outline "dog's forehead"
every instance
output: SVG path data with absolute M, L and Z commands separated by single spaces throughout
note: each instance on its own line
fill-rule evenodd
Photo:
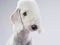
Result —
M 38 8 L 38 5 L 34 4 L 36 3 L 30 2 L 26 1 L 28 2 L 24 2 L 18 3 L 20 4 L 16 6 L 22 11 L 19 13 L 23 14 L 26 10 L 27 12 L 29 17 L 32 16 L 34 16 L 31 18 L 35 17 L 39 17 L 40 19 L 40 12 Z
M 34 4 L 34 1 L 20 1 L 22 0 L 18 1 L 17 6 L 17 7 L 26 6 L 28 5 L 29 6 L 32 4 Z
M 38 7 L 36 3 L 33 1 L 20 1 L 19 3 L 18 1 L 17 8 L 19 8 L 24 11 L 25 10 L 31 10 L 37 12 L 37 8 L 38 10 L 37 6 Z

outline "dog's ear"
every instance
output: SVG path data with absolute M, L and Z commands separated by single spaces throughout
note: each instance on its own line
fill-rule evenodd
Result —
M 20 21 L 20 9 L 16 9 L 15 11 L 11 16 L 11 20 L 13 24 L 21 22 Z

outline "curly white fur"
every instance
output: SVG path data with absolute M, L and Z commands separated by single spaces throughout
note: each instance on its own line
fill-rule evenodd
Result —
M 31 39 L 32 35 L 34 34 L 38 31 L 38 32 L 41 31 L 40 17 L 40 13 L 39 8 L 36 2 L 34 1 L 36 0 L 19 0 L 15 11 L 14 12 L 11 16 L 11 20 L 13 25 L 13 34 L 11 38 L 9 40 L 7 45 L 33 45 L 33 43 Z M 34 31 L 31 29 L 31 25 L 34 25 L 32 24 L 36 24 L 38 28 L 36 31 Z M 24 11 L 25 12 L 27 12 L 27 16 L 23 16 Z M 34 33 L 34 32 L 35 32 L 35 33 Z

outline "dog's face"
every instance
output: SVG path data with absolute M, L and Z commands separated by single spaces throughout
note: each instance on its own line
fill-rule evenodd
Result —
M 22 29 L 24 25 L 24 28 L 30 31 L 40 31 L 41 30 L 40 23 L 40 19 L 39 8 L 38 10 L 37 5 L 33 4 L 30 2 L 31 3 L 27 2 L 24 2 L 21 4 L 20 5 L 16 10 L 11 17 L 11 19 L 14 25 L 15 25 L 15 29 L 16 27 L 19 28 L 17 27 L 21 28 L 22 25 Z

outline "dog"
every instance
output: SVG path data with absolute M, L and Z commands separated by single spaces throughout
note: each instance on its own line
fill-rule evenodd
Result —
M 7 44 L 8 45 L 33 45 L 32 39 L 32 35 L 36 33 L 37 31 L 38 33 L 41 32 L 41 26 L 40 13 L 39 7 L 35 0 L 19 0 L 17 4 L 17 6 L 15 10 L 11 16 L 9 17 L 11 17 L 11 21 L 13 26 L 13 32 L 12 36 L 9 40 Z

